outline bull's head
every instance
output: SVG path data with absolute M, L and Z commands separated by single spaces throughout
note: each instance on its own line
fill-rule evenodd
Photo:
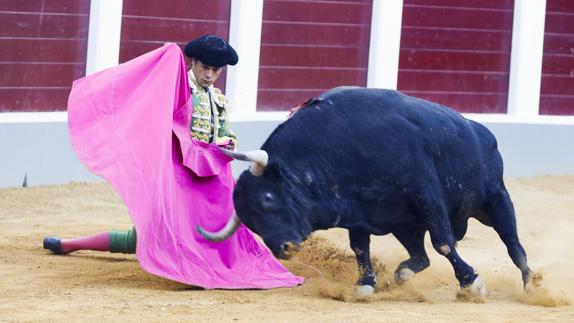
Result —
M 301 225 L 294 219 L 284 195 L 284 190 L 281 185 L 282 175 L 278 165 L 274 163 L 267 165 L 267 153 L 262 150 L 244 153 L 231 152 L 221 149 L 227 155 L 235 159 L 251 162 L 250 171 L 241 175 L 234 190 L 234 200 L 236 212 L 223 229 L 217 232 L 207 232 L 202 227 L 197 228 L 199 233 L 209 241 L 218 242 L 229 238 L 238 228 L 242 222 L 251 230 L 261 236 L 276 257 L 285 259 L 295 254 L 299 249 L 299 245 L 306 235 L 301 234 Z

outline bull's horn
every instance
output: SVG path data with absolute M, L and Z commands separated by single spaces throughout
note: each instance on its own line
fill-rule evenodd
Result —
M 236 232 L 240 225 L 241 221 L 238 216 L 234 213 L 227 223 L 224 228 L 223 228 L 217 232 L 209 232 L 204 229 L 199 225 L 196 227 L 198 232 L 206 239 L 213 242 L 220 242 L 225 240 L 231 236 L 232 234 Z
M 268 154 L 264 150 L 260 150 L 245 152 L 235 152 L 221 148 L 220 148 L 222 152 L 231 158 L 244 161 L 248 161 L 252 162 L 250 166 L 250 171 L 252 175 L 257 176 L 261 176 L 267 164 L 268 160 Z

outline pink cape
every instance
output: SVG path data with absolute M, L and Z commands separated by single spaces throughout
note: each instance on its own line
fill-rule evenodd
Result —
M 213 232 L 222 228 L 233 212 L 232 194 L 234 182 L 230 166 L 231 159 L 219 151 L 216 145 L 191 140 L 189 131 L 192 109 L 185 65 L 181 51 L 177 45 L 170 44 L 120 65 L 75 81 L 68 102 L 69 127 L 73 147 L 79 158 L 90 170 L 101 176 L 112 185 L 126 204 L 137 232 L 137 258 L 142 268 L 153 274 L 186 284 L 210 288 L 263 288 L 290 287 L 301 283 L 303 279 L 293 275 L 283 267 L 263 245 L 243 226 L 227 241 L 219 243 L 208 242 L 195 232 L 197 224 Z

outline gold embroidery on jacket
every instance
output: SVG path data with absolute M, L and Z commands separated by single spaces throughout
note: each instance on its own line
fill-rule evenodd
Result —
M 236 142 L 236 137 L 229 128 L 228 123 L 228 116 L 229 101 L 220 90 L 212 86 L 207 89 L 200 86 L 195 79 L 191 70 L 188 72 L 188 78 L 192 94 L 193 114 L 190 129 L 191 135 L 194 139 L 209 143 L 222 139 L 230 139 L 235 147 Z

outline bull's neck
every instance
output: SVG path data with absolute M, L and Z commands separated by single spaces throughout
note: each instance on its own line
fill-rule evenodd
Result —
M 314 229 L 327 229 L 337 227 L 347 228 L 348 224 L 348 214 L 347 210 L 349 209 L 346 205 L 344 201 L 326 197 L 316 202 L 315 205 L 310 213 L 310 221 Z
M 292 212 L 294 212 L 302 225 L 312 229 L 310 230 L 325 229 L 343 226 L 346 221 L 346 211 L 349 208 L 345 206 L 345 202 L 339 197 L 337 191 L 320 186 L 314 187 L 304 184 L 297 176 L 292 176 L 287 180 L 289 184 L 289 193 L 293 208 Z

